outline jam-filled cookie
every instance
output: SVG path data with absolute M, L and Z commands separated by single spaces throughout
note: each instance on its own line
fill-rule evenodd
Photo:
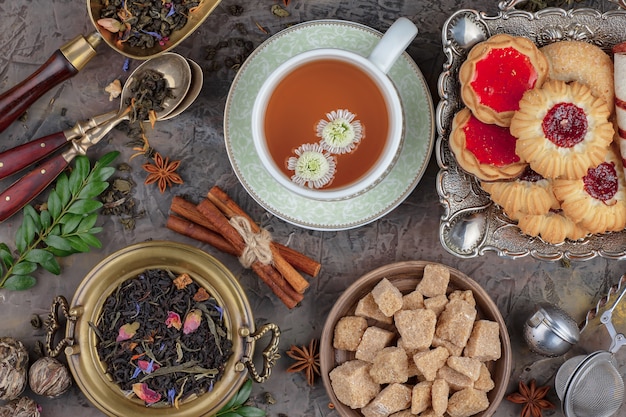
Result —
M 574 240 L 578 240 L 583 238 L 590 233 L 563 214 L 562 210 L 552 210 L 547 213 L 540 215 L 526 214 L 521 216 L 518 221 L 518 226 L 523 233 L 530 236 L 541 237 L 541 239 L 550 244 L 558 244 L 563 242 L 567 239 Z
M 538 215 L 542 215 L 559 208 L 560 204 L 553 193 L 551 180 L 546 179 L 527 167 L 521 176 L 511 181 L 481 182 L 481 187 L 490 194 L 491 199 L 502 208 L 509 218 L 516 220 L 525 214 Z
M 533 42 L 526 38 L 503 34 L 499 34 L 491 37 L 487 40 L 476 45 L 471 49 L 466 60 L 461 66 L 459 72 L 459 77 L 461 84 L 461 95 L 464 102 L 477 118 L 485 123 L 508 127 L 514 112 L 518 109 L 520 99 L 527 90 L 541 86 L 547 78 L 549 65 L 546 59 Z
M 561 202 L 561 206 L 565 215 L 592 233 L 600 233 L 623 230 L 626 226 L 626 184 L 621 161 L 612 146 L 605 155 L 604 159 L 597 167 L 589 168 L 583 178 L 575 180 L 554 180 L 553 187 L 556 196 Z
M 492 181 L 515 178 L 523 172 L 527 164 L 518 157 L 515 152 L 515 146 L 516 138 L 511 135 L 508 128 L 490 124 L 486 124 L 477 119 L 468 109 L 464 108 L 456 114 L 453 120 L 450 138 L 450 147 L 456 158 L 457 162 L 462 169 L 474 175 L 482 181 Z
M 608 147 L 613 139 L 614 130 L 612 123 L 608 121 L 610 111 L 603 100 L 592 95 L 588 87 L 577 82 L 567 83 L 556 80 L 549 80 L 543 86 L 526 92 L 519 103 L 520 107 L 511 120 L 510 132 L 516 137 L 516 154 L 529 163 L 532 169 L 547 178 L 578 179 L 585 175 L 590 167 L 596 166 L 603 161 Z

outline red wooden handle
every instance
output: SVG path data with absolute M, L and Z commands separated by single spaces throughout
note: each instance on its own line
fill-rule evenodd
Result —
M 68 139 L 64 132 L 59 132 L 31 141 L 10 149 L 4 152 L 0 153 L 0 179 L 5 178 L 19 171 L 53 153 L 59 149 L 64 145 L 68 143 Z
M 76 74 L 78 71 L 66 58 L 60 50 L 57 50 L 36 72 L 22 82 L 0 96 L 0 132 L 7 128 L 11 123 L 24 113 L 29 106 L 42 95 L 54 86 Z
M 5 220 L 17 212 L 43 191 L 69 164 L 64 154 L 59 154 L 46 161 L 29 173 L 14 183 L 0 195 L 0 222 Z

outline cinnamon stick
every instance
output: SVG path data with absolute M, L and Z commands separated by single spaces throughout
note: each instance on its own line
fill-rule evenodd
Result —
M 260 261 L 256 261 L 252 264 L 252 268 L 257 274 L 270 288 L 274 293 L 288 308 L 292 308 L 303 299 L 303 296 L 294 290 L 281 274 L 276 271 L 272 265 L 263 265 Z M 228 221 L 221 211 L 206 198 L 197 207 L 198 211 L 207 219 L 222 237 L 230 243 L 240 256 L 245 248 L 246 244 L 241 236 Z
M 229 219 L 236 216 L 241 216 L 247 219 L 254 233 L 259 233 L 260 227 L 238 206 L 236 202 L 229 197 L 222 189 L 215 185 L 208 193 L 207 198 Z M 270 246 L 275 267 L 291 285 L 297 292 L 302 293 L 309 287 L 309 283 L 304 278 L 301 274 L 297 272 L 291 264 L 289 264 L 281 254 L 273 241 Z
M 287 246 L 274 242 L 283 258 L 296 269 L 313 277 L 317 276 L 321 268 L 321 264 L 307 256 Z M 213 225 L 199 212 L 195 204 L 179 196 L 175 196 L 172 200 L 170 210 L 174 213 L 210 231 L 216 232 Z M 201 239 L 196 239 L 210 244 L 211 243 Z
M 167 220 L 166 227 L 180 234 L 208 244 L 223 252 L 236 256 L 241 254 L 233 247 L 231 243 L 226 240 L 220 235 L 198 224 L 176 216 L 170 215 Z

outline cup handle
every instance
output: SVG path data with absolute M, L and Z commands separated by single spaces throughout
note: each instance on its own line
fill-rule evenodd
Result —
M 244 331 L 246 339 L 249 344 L 255 342 L 269 332 L 271 332 L 272 336 L 269 343 L 262 353 L 263 357 L 263 370 L 262 375 L 258 373 L 250 355 L 245 355 L 241 362 L 248 368 L 253 380 L 258 383 L 263 383 L 269 378 L 272 368 L 280 357 L 278 351 L 278 347 L 280 336 L 280 329 L 275 323 L 269 323 L 262 326 L 259 330 L 252 334 L 248 334 L 248 328 Z
M 368 60 L 378 67 L 382 72 L 386 74 L 395 62 L 410 44 L 416 36 L 418 32 L 417 27 L 407 17 L 400 17 L 388 29 L 368 57 Z

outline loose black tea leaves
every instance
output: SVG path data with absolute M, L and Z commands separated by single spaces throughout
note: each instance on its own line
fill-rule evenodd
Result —
M 97 23 L 108 31 L 118 34 L 118 42 L 126 43 L 130 46 L 145 49 L 153 48 L 156 44 L 163 46 L 167 44 L 172 33 L 183 28 L 187 23 L 189 14 L 193 12 L 199 5 L 201 1 L 185 0 L 146 0 L 139 2 L 131 2 L 124 0 L 100 0 L 103 6 L 100 12 L 100 18 Z
M 126 100 L 124 104 L 131 107 L 130 122 L 150 120 L 152 122 L 156 120 L 156 112 L 162 111 L 166 99 L 174 97 L 173 93 L 162 73 L 150 69 L 146 69 L 133 78 L 129 87 L 132 94 Z
M 154 268 L 122 283 L 105 301 L 97 324 L 89 323 L 98 339 L 97 352 L 113 381 L 125 392 L 132 392 L 148 406 L 177 406 L 182 401 L 194 398 L 212 390 L 223 374 L 225 365 L 232 351 L 232 343 L 228 336 L 224 323 L 223 310 L 214 297 L 204 295 L 208 292 L 201 287 L 186 273 L 175 275 L 169 271 Z

